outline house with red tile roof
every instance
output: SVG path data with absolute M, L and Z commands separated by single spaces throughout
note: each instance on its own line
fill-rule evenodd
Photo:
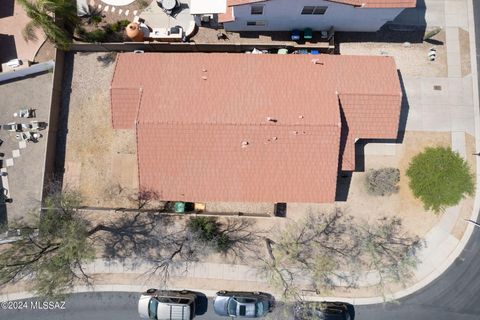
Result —
M 294 0 L 226 0 L 227 7 L 225 12 L 218 15 L 219 22 L 223 23 L 225 30 L 230 31 L 289 31 L 295 29 L 301 29 L 310 28 L 317 31 L 333 29 L 337 31 L 370 32 L 378 31 L 384 24 L 395 19 L 405 8 L 416 8 L 416 0 Z
M 149 53 L 141 54 L 125 53 L 118 56 L 111 86 L 111 107 L 113 128 L 134 130 L 136 134 L 139 182 L 139 189 L 156 191 L 162 200 L 196 202 L 304 202 L 325 203 L 335 201 L 338 173 L 355 169 L 355 142 L 359 139 L 397 139 L 402 96 L 400 84 L 394 60 L 390 57 L 338 56 L 324 55 L 256 55 L 221 53 Z

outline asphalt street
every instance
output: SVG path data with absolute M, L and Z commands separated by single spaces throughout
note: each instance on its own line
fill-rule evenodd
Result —
M 105 292 L 103 293 L 86 293 L 71 295 L 65 302 L 64 309 L 62 310 L 62 301 L 47 301 L 50 302 L 59 302 L 56 307 L 54 303 L 51 308 L 47 305 L 45 309 L 39 309 L 38 306 L 44 302 L 34 299 L 16 301 L 6 305 L 0 305 L 0 320 L 23 320 L 27 319 L 46 320 L 58 320 L 62 319 L 75 320 L 136 320 L 140 319 L 137 312 L 137 304 L 140 293 L 112 292 Z M 212 300 L 209 298 L 207 311 L 205 314 L 197 316 L 194 320 L 221 320 L 230 318 L 216 316 L 213 311 Z M 275 310 L 275 316 L 270 319 L 288 319 L 284 315 L 281 307 Z
M 452 266 L 442 275 L 438 279 L 422 290 L 395 303 L 390 303 L 355 307 L 355 320 L 453 320 L 480 320 L 480 231 L 477 227 L 465 249 Z M 26 319 L 47 320 L 67 319 L 72 320 L 106 320 L 110 319 L 121 320 L 127 320 L 138 319 L 137 308 L 139 293 L 104 292 L 106 293 L 85 293 L 72 295 L 64 304 L 60 303 L 44 306 L 32 300 L 28 300 L 22 304 L 0 305 L 0 320 L 22 320 Z M 475 24 L 477 51 L 477 62 L 480 67 L 480 6 L 480 1 L 474 0 Z M 225 318 L 214 316 L 210 300 L 207 312 L 195 319 L 204 320 L 226 319 Z M 271 319 L 280 319 L 285 318 L 279 309 Z M 6 310 L 9 306 L 18 310 Z

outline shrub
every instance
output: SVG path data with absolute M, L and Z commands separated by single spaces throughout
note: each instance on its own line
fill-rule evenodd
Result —
M 145 0 L 138 0 L 137 3 L 140 9 L 145 9 L 150 4 L 149 1 Z
M 96 26 L 97 25 L 102 21 L 102 16 L 100 15 L 95 15 L 91 17 L 92 24 L 93 22 Z
M 225 253 L 230 249 L 232 241 L 229 236 L 226 232 L 222 231 L 222 227 L 216 218 L 210 217 L 198 217 L 189 219 L 187 226 L 189 230 L 194 236 L 196 239 L 214 249 L 215 251 Z
M 377 170 L 371 169 L 366 173 L 365 179 L 365 184 L 368 193 L 372 195 L 381 196 L 390 195 L 398 192 L 398 183 L 400 180 L 400 171 L 395 168 L 382 168 Z
M 126 28 L 126 26 L 131 22 L 128 20 L 120 20 L 112 24 L 108 24 L 106 27 L 106 32 L 109 33 L 119 32 Z
M 104 42 L 106 38 L 106 32 L 102 29 L 97 29 L 90 32 L 86 32 L 84 35 L 85 40 L 88 42 L 93 42 L 91 43 L 100 42 Z
M 410 180 L 409 185 L 415 197 L 420 199 L 423 203 L 426 210 L 432 210 L 437 213 L 447 207 L 457 205 L 465 195 L 473 195 L 474 191 L 474 178 L 470 171 L 468 164 L 457 152 L 453 152 L 450 148 L 438 147 L 433 148 L 429 147 L 413 158 L 406 173 Z
M 198 218 L 193 218 L 188 221 L 188 226 L 189 230 L 197 235 L 199 239 L 206 242 L 210 242 L 214 240 L 220 232 L 219 230 L 219 226 L 215 218 L 211 217 L 196 217 Z

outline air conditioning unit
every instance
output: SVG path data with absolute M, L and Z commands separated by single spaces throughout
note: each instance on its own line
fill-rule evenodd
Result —
M 11 60 L 6 63 L 8 67 L 15 68 L 19 67 L 22 63 L 19 59 L 15 59 Z

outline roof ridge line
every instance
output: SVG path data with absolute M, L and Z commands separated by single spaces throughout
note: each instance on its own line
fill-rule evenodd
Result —
M 382 94 L 378 93 L 340 93 L 337 95 L 356 95 L 373 96 L 397 96 L 402 95 L 401 91 L 399 94 L 389 93 Z
M 247 127 L 250 126 L 260 126 L 283 127 L 297 127 L 301 126 L 310 128 L 313 127 L 339 127 L 337 122 L 330 124 L 291 124 L 283 125 L 263 124 L 265 123 L 257 124 L 253 123 L 249 124 L 235 123 L 216 123 L 194 122 L 189 122 L 167 121 L 149 121 L 137 121 L 137 124 L 160 124 L 183 125 L 187 125 L 192 126 L 190 125 L 224 126 L 230 126 L 234 127 L 243 126 Z

